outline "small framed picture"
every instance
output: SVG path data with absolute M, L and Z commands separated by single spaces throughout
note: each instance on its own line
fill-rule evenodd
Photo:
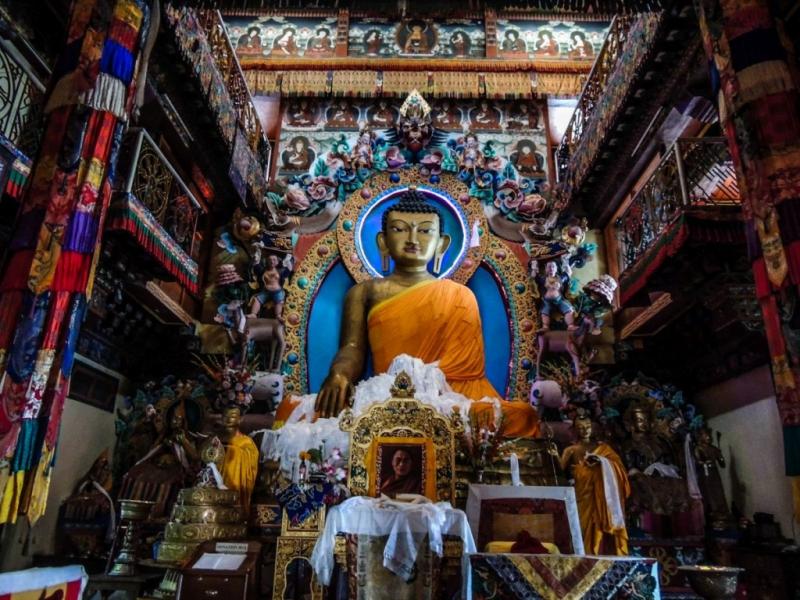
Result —
M 400 494 L 416 494 L 425 496 L 435 501 L 436 496 L 435 467 L 435 450 L 431 440 L 423 438 L 395 437 L 379 437 L 373 441 L 370 459 L 369 493 L 373 496 L 385 495 L 393 498 Z

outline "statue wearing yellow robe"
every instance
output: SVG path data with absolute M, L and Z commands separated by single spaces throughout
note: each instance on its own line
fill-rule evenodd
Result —
M 223 415 L 223 425 L 226 433 L 224 441 L 225 453 L 222 471 L 223 482 L 228 489 L 239 491 L 241 505 L 244 511 L 245 516 L 249 515 L 250 502 L 257 475 L 259 456 L 259 452 L 255 444 L 250 437 L 239 432 L 238 428 L 241 416 L 240 408 L 228 408 Z
M 614 553 L 618 555 L 628 555 L 628 538 L 625 523 L 624 505 L 631 492 L 626 469 L 620 457 L 608 444 L 592 440 L 593 423 L 586 415 L 580 415 L 575 420 L 573 426 L 579 440 L 566 448 L 560 458 L 560 467 L 574 479 L 574 485 L 585 549 L 586 554 L 601 554 L 603 550 L 603 543 L 605 535 L 612 536 L 614 544 Z M 557 451 L 553 448 L 552 453 L 557 455 Z
M 474 401 L 470 411 L 479 423 L 494 424 L 494 402 L 477 402 L 484 398 L 500 400 L 504 414 L 503 434 L 510 437 L 535 437 L 539 430 L 538 413 L 526 402 L 505 402 L 485 377 L 485 359 L 481 323 L 476 299 L 467 287 L 452 281 L 437 279 L 428 269 L 431 262 L 433 274 L 440 272 L 442 260 L 451 240 L 445 232 L 440 211 L 414 188 L 410 188 L 382 214 L 381 231 L 375 236 L 385 273 L 394 262 L 394 269 L 389 275 L 359 283 L 349 290 L 345 300 L 340 346 L 316 400 L 315 411 L 323 417 L 335 417 L 343 410 L 363 374 L 368 354 L 372 354 L 374 370 L 379 373 L 387 371 L 393 359 L 404 353 L 428 363 L 437 362 L 451 388 Z M 284 420 L 291 410 L 291 402 L 283 402 L 276 415 L 276 423 Z
M 604 535 L 613 537 L 615 555 L 628 555 L 628 536 L 624 522 L 615 524 L 613 521 L 612 510 L 606 497 L 606 487 L 604 483 L 604 470 L 601 462 L 589 461 L 585 457 L 574 465 L 573 472 L 575 483 L 575 489 L 586 554 L 601 554 Z M 625 501 L 630 494 L 630 486 L 625 468 L 618 454 L 607 444 L 600 442 L 591 454 L 604 459 L 610 468 L 607 472 L 611 473 L 616 480 L 616 490 L 620 512 L 624 510 Z M 624 519 L 624 512 L 620 514 Z
M 481 324 L 477 302 L 471 290 L 464 285 L 445 279 L 424 281 L 372 307 L 368 316 L 368 335 L 375 373 L 386 372 L 394 358 L 404 353 L 420 359 L 425 363 L 437 362 L 453 390 L 475 401 L 485 398 L 499 399 L 503 396 L 496 391 L 485 375 L 485 356 Z M 505 416 L 503 433 L 510 437 L 534 437 L 538 435 L 539 425 L 538 414 L 525 402 L 501 402 Z M 493 403 L 476 403 L 470 409 L 480 422 L 486 419 L 493 420 Z

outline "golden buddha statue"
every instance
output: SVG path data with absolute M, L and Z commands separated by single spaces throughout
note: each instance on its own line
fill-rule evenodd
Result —
M 410 355 L 428 363 L 437 362 L 452 389 L 476 402 L 484 398 L 502 398 L 485 376 L 485 358 L 481 324 L 476 298 L 466 286 L 447 279 L 439 279 L 427 271 L 431 260 L 437 273 L 452 239 L 443 230 L 443 221 L 438 209 L 411 187 L 398 201 L 384 212 L 381 232 L 376 235 L 384 272 L 389 270 L 391 257 L 396 267 L 388 276 L 359 283 L 349 290 L 345 302 L 340 347 L 318 395 L 315 408 L 319 416 L 328 417 L 337 416 L 345 407 L 365 367 L 367 352 L 371 350 L 374 370 L 378 373 L 386 372 L 394 358 L 402 354 Z M 526 402 L 501 401 L 504 414 L 503 433 L 510 437 L 535 437 L 539 430 L 538 413 Z M 494 403 L 474 402 L 471 410 L 479 422 L 493 422 Z
M 225 447 L 225 452 L 222 473 L 223 482 L 228 489 L 238 491 L 240 501 L 246 519 L 249 514 L 250 500 L 256 480 L 258 468 L 259 452 L 255 444 L 250 437 L 240 432 L 239 428 L 241 420 L 241 409 L 236 405 L 227 407 L 223 412 L 222 419 L 222 433 L 220 437 Z
M 605 534 L 613 538 L 614 554 L 621 555 L 628 555 L 628 538 L 624 518 L 624 507 L 631 490 L 625 467 L 619 456 L 607 443 L 592 440 L 593 424 L 587 416 L 578 416 L 573 423 L 579 440 L 566 448 L 560 458 L 560 465 L 563 471 L 573 478 L 586 554 L 603 554 L 603 542 Z M 557 455 L 555 448 L 552 452 Z

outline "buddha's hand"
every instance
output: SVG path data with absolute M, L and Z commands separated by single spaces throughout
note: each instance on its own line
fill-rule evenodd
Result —
M 315 411 L 319 417 L 324 418 L 337 417 L 346 406 L 353 392 L 353 386 L 347 377 L 342 374 L 333 372 L 329 374 L 323 383 L 316 400 Z

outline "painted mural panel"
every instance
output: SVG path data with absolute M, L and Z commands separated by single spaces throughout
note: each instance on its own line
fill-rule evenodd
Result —
M 547 148 L 545 124 L 542 118 L 542 103 L 535 101 L 493 101 L 481 100 L 468 102 L 443 99 L 432 105 L 434 123 L 440 131 L 438 138 L 443 147 L 464 145 L 465 132 L 469 131 L 476 135 L 482 152 L 489 158 L 496 157 L 513 166 L 520 176 L 545 183 L 548 179 Z M 397 120 L 399 102 L 380 99 L 372 102 L 347 99 L 322 100 L 314 98 L 296 98 L 284 110 L 279 152 L 279 176 L 290 177 L 312 173 L 333 154 L 350 153 L 357 145 L 360 128 L 369 125 L 377 138 L 391 138 L 391 128 Z
M 498 53 L 500 57 L 508 59 L 545 59 L 594 60 L 604 41 L 610 24 L 605 21 L 537 21 L 498 19 Z
M 479 58 L 485 56 L 485 34 L 483 21 L 474 19 L 451 19 L 439 21 L 428 19 L 405 19 L 399 23 L 387 19 L 375 18 L 355 18 L 351 20 L 349 34 L 349 56 L 413 57 L 468 57 Z
M 256 18 L 250 17 L 226 17 L 226 25 L 229 37 L 238 57 L 270 57 L 285 58 L 298 57 L 319 58 L 335 56 L 336 17 L 320 18 L 304 18 L 269 16 Z

